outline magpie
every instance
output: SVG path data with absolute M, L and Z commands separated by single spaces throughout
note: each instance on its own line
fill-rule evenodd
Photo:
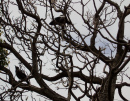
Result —
M 52 25 L 65 25 L 65 23 L 70 24 L 72 23 L 63 15 L 60 15 L 60 16 L 53 19 L 49 24 Z
M 16 70 L 15 73 L 16 71 L 16 76 L 21 80 L 25 80 L 27 77 L 25 73 L 21 70 L 20 71 L 19 67 L 15 66 Z M 26 79 L 27 84 L 29 84 L 31 83 L 27 80 Z

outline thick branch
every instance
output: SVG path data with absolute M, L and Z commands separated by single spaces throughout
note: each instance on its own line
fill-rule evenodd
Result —
M 37 31 L 39 33 L 42 25 L 41 22 L 40 18 L 35 14 L 33 14 L 29 12 L 28 12 L 25 10 L 24 9 L 22 4 L 20 0 L 16 0 L 20 11 L 23 13 L 21 14 L 25 14 L 35 19 L 36 19 L 36 20 L 38 24 Z
M 127 86 L 130 87 L 130 84 L 129 84 L 125 82 L 121 84 L 117 84 L 116 87 L 117 89 L 118 87 L 118 91 L 120 96 L 124 101 L 128 101 L 122 94 L 121 90 L 123 86 Z
M 102 79 L 101 79 L 97 77 L 93 77 L 93 81 L 92 82 L 90 78 L 92 78 L 84 75 L 85 74 L 81 74 L 81 72 L 73 72 L 73 77 L 75 78 L 79 78 L 84 81 L 88 83 L 93 82 L 95 84 L 101 84 L 102 83 Z M 49 77 L 47 76 L 42 74 L 42 78 L 49 81 L 55 81 L 60 79 L 64 77 L 68 77 L 67 73 L 63 72 L 62 73 L 55 75 L 57 76 Z

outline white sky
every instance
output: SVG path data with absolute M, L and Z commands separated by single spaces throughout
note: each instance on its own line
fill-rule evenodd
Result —
M 80 18 L 76 13 L 71 13 L 70 17 L 72 21 L 81 33 L 84 33 L 82 34 L 86 33 L 86 29 L 81 25 L 83 25 L 83 21 Z M 10 58 L 10 62 L 9 66 L 15 77 L 15 73 L 14 70 L 15 72 L 14 66 L 17 65 L 18 67 L 18 61 L 12 54 L 8 57 Z M 47 71 L 45 72 L 44 73 L 48 75 L 52 75 L 53 72 L 54 74 L 54 71 L 50 72 L 50 71 L 53 67 L 52 65 L 48 64 L 47 64 L 45 68 L 44 66 L 43 70 Z M 130 38 L 130 27 L 129 29 L 130 24 L 126 23 L 125 28 L 125 35 L 129 40 Z M 19 16 L 17 11 L 17 7 L 13 7 L 15 6 L 11 7 L 10 11 L 12 15 L 16 17 L 17 16 Z M 130 95 L 130 89 L 125 87 L 124 86 L 123 91 L 127 99 L 130 99 L 129 93 Z M 40 9 L 42 8 L 37 8 L 37 12 L 38 11 L 40 16 L 43 17 L 44 17 L 44 10 Z M 130 0 L 125 0 L 125 1 L 121 7 L 123 11 L 124 9 L 124 5 L 128 6 L 126 5 L 130 4 Z M 75 5 L 73 5 L 74 8 L 80 12 L 82 11 L 79 4 Z M 117 26 L 110 28 L 109 30 L 116 35 L 116 33 L 117 29 L 115 27 Z M 105 75 L 101 74 L 102 70 L 99 68 L 98 67 L 97 69 L 97 74 L 98 72 L 100 77 L 101 75 L 101 77 Z M 48 56 L 44 57 L 46 58 L 45 63 L 47 62 L 51 62 L 51 60 Z M 58 91 L 60 95 L 62 93 L 63 95 L 66 91 L 67 94 L 67 90 L 61 90 L 60 92 Z M 91 6 L 92 6 L 91 3 L 89 8 L 88 6 L 87 9 L 88 9 L 93 12 L 93 8 Z M 118 100 L 119 101 L 120 99 L 120 98 L 117 94 L 116 92 L 115 101 L 116 101 L 117 98 Z M 55 16 L 58 16 L 62 14 L 56 13 L 55 12 Z M 130 15 L 125 19 L 128 20 L 130 21 Z M 48 23 L 52 20 L 48 18 L 47 21 Z M 49 85 L 55 89 L 56 91 L 57 87 L 56 89 L 53 85 Z M 31 85 L 32 83 L 35 84 L 35 83 L 34 79 L 32 82 L 31 80 Z M 119 1 L 122 1 L 120 0 L 114 0 L 112 1 L 117 1 L 119 4 Z M 75 65 L 79 65 L 78 62 L 75 62 Z M 124 81 L 128 81 L 128 79 L 124 78 Z M 102 68 L 102 64 L 99 64 L 99 67 L 101 66 Z M 129 73 L 130 72 L 129 68 L 127 72 Z M 130 63 L 126 66 L 127 68 L 130 64 Z M 77 90 L 77 95 L 79 95 L 79 93 Z M 80 100 L 83 101 L 85 101 L 85 99 Z M 70 101 L 74 101 L 73 99 Z M 77 61 L 76 59 L 75 61 Z M 43 100 L 42 98 L 41 100 Z M 51 68 L 48 68 L 49 67 Z

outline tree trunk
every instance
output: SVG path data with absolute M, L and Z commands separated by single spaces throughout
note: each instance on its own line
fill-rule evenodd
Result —
M 109 75 L 104 81 L 103 84 L 102 84 L 100 89 L 96 97 L 96 100 L 93 101 L 113 101 L 115 92 L 115 88 L 117 76 L 112 77 L 114 76 L 113 75 Z

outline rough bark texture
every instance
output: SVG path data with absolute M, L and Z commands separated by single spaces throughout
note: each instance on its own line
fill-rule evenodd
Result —
M 116 87 L 116 78 L 117 80 L 116 75 L 111 81 L 111 77 L 109 77 L 105 80 L 98 93 L 98 97 L 99 96 L 97 101 L 99 100 L 100 101 L 113 101 L 114 100 L 114 96 Z

